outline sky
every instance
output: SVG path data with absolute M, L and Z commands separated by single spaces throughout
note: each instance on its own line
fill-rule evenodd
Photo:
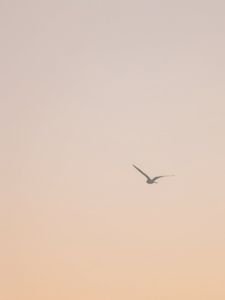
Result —
M 167 1 L 127 0 L 104 1 L 96 0 L 32 1 L 0 0 L 0 34 L 1 38 L 0 59 L 0 132 L 1 164 L 0 217 L 1 246 L 0 255 L 0 298 L 6 300 L 62 300 L 126 300 L 191 300 L 225 300 L 225 192 L 224 188 L 225 154 L 225 88 L 224 84 L 225 70 L 225 6 L 224 1 L 214 0 Z M 175 177 L 161 179 L 157 185 L 147 185 L 144 178 L 131 165 L 136 164 L 150 175 L 175 174 Z

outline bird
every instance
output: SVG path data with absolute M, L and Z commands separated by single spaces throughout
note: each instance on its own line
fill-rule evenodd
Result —
M 133 167 L 148 179 L 146 181 L 147 184 L 151 184 L 156 183 L 156 184 L 158 183 L 157 180 L 163 177 L 173 176 L 175 175 L 164 175 L 158 176 L 151 178 L 139 168 L 135 165 L 133 163 Z

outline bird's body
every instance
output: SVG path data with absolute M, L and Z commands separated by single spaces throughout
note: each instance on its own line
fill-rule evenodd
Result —
M 147 184 L 149 184 L 158 183 L 156 182 L 152 179 L 148 178 L 146 181 Z
M 143 175 L 147 178 L 146 183 L 149 184 L 157 183 L 156 179 L 157 180 L 163 177 L 173 176 L 175 175 L 166 175 L 158 176 L 151 178 L 139 168 L 137 166 L 133 165 L 133 167 L 137 170 Z

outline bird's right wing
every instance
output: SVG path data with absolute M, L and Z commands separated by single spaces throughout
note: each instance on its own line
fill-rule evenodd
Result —
M 148 179 L 149 179 L 151 178 L 140 169 L 136 166 L 134 165 L 132 166 L 136 169 L 143 175 Z
M 152 179 L 154 181 L 161 178 L 165 177 L 176 176 L 174 175 L 164 175 L 160 176 L 157 176 Z

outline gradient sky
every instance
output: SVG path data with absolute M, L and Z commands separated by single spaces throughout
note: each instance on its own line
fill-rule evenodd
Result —
M 125 0 L 104 1 L 96 0 L 32 1 L 0 0 L 0 78 L 1 82 L 0 97 L 1 164 L 0 217 L 1 239 L 0 262 L 0 298 L 6 300 L 126 300 L 225 300 L 225 294 L 225 137 L 225 6 L 224 1 L 194 0 L 131 1 Z M 144 178 L 132 166 L 133 162 L 151 175 L 174 173 L 176 177 L 162 179 L 158 185 L 147 185 Z

